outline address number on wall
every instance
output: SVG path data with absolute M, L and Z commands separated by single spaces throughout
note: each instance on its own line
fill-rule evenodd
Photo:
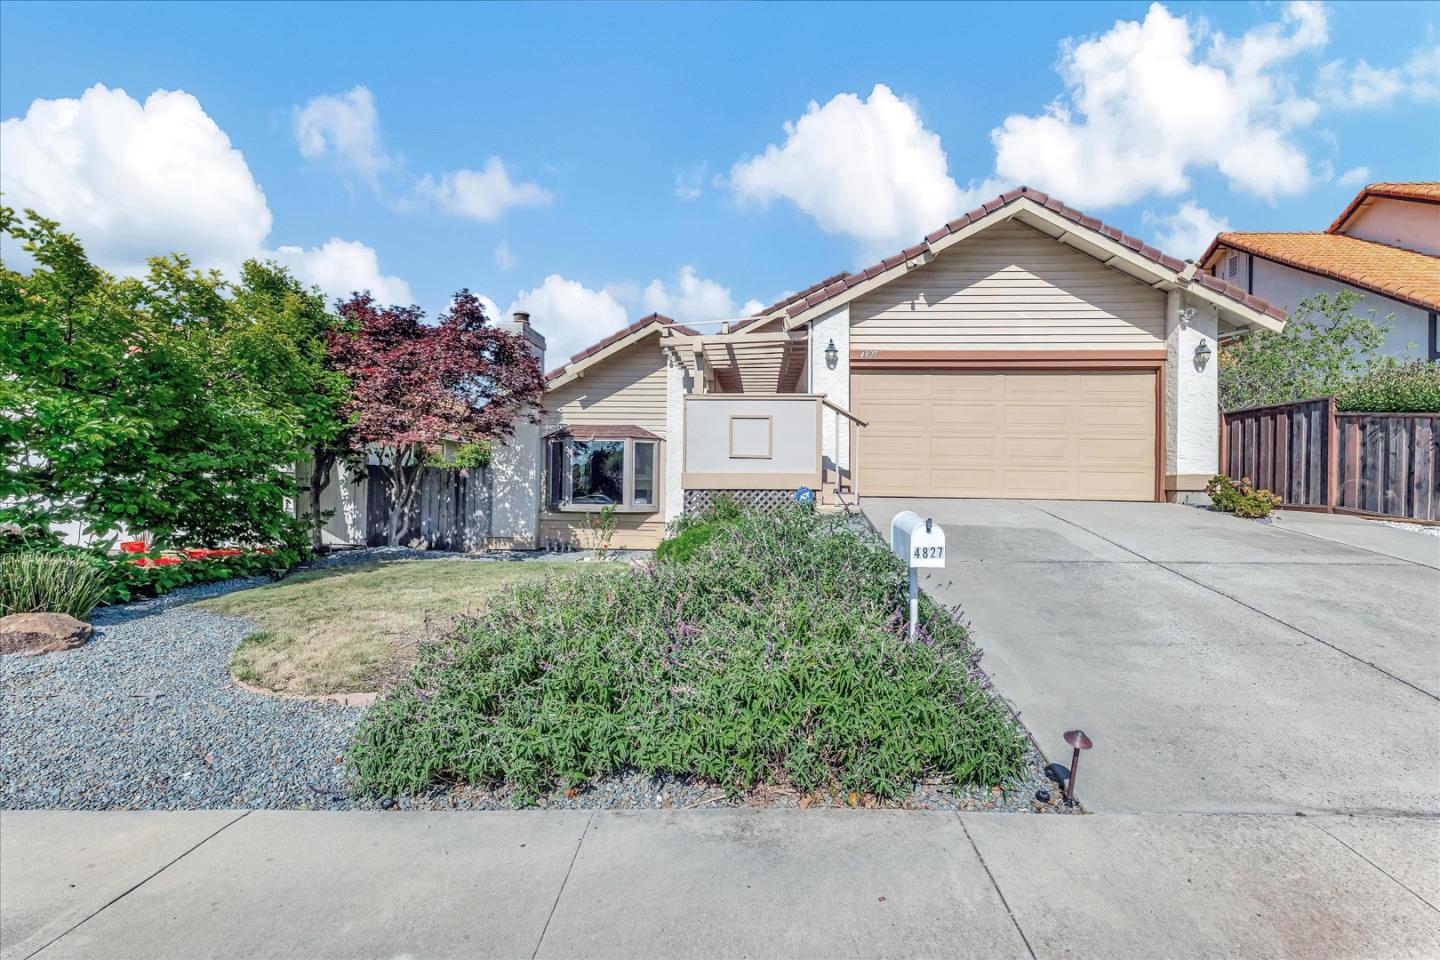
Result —
M 875 359 L 878 355 L 878 351 L 874 349 L 861 350 L 859 354 L 860 359 Z

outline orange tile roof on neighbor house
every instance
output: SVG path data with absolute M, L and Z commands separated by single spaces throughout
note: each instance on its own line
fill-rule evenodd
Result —
M 1383 182 L 1370 184 L 1363 188 L 1325 232 L 1332 234 L 1339 233 L 1364 204 L 1374 197 L 1387 198 L 1440 204 L 1440 180 L 1427 182 Z
M 1222 247 L 1239 251 L 1375 292 L 1429 310 L 1440 309 L 1440 259 L 1425 254 L 1339 234 L 1310 232 L 1240 233 L 1220 233 L 1200 262 L 1209 265 L 1215 252 Z

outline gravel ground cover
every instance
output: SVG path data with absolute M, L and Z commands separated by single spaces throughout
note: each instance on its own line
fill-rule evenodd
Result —
M 1401 521 L 1387 521 L 1379 521 L 1384 525 L 1395 528 L 1430 536 L 1440 537 L 1440 525 L 1409 523 Z
M 264 583 L 259 578 L 183 588 L 165 597 L 97 610 L 92 619 L 97 635 L 88 645 L 73 651 L 37 657 L 0 657 L 0 699 L 3 703 L 3 737 L 0 741 L 0 807 L 97 809 L 292 808 L 335 806 L 329 798 L 344 793 L 342 756 L 362 711 L 335 705 L 254 695 L 235 687 L 226 669 L 232 650 L 250 627 L 245 621 L 200 611 L 189 604 L 195 600 Z
M 465 787 L 441 789 L 406 798 L 350 798 L 343 756 L 365 708 L 253 694 L 236 686 L 226 667 L 238 642 L 253 627 L 245 621 L 195 608 L 194 601 L 263 584 L 262 577 L 182 588 L 164 597 L 95 611 L 96 638 L 78 650 L 39 657 L 0 656 L 0 808 L 142 809 L 266 808 L 271 809 L 501 809 L 513 806 L 507 791 Z M 848 806 L 849 797 L 762 788 L 733 799 L 711 784 L 679 778 L 653 778 L 629 771 L 574 792 L 556 791 L 539 799 L 541 809 L 694 809 L 733 806 Z M 1030 756 L 1023 776 L 999 791 L 923 783 L 895 807 L 1035 813 L 1065 812 L 1055 785 L 1046 781 L 1039 753 Z M 464 555 L 393 548 L 374 548 L 333 554 L 311 564 L 318 567 L 399 559 L 457 560 Z M 577 554 L 515 554 L 536 562 L 575 561 Z M 1053 796 L 1047 805 L 1034 800 L 1040 788 Z

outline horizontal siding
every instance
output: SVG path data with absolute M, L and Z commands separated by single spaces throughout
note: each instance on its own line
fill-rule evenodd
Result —
M 1012 350 L 1143 349 L 1164 347 L 1164 295 L 1026 226 L 1010 222 L 991 228 L 944 251 L 935 260 L 852 302 L 850 350 Z
M 586 369 L 583 376 L 545 395 L 547 430 L 562 424 L 617 425 L 637 424 L 662 438 L 666 438 L 667 381 L 665 363 L 658 336 L 650 336 L 625 350 Z
M 665 525 L 662 513 L 648 514 L 617 514 L 617 528 L 611 547 L 626 549 L 654 549 L 665 536 Z M 580 548 L 588 547 L 586 524 L 587 514 L 571 514 L 541 513 L 541 545 L 557 540 L 571 543 Z

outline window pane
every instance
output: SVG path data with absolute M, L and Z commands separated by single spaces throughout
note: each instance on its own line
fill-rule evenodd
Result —
M 654 505 L 654 469 L 656 444 L 636 442 L 634 446 L 635 454 L 634 483 L 634 505 Z
M 563 501 L 564 495 L 563 485 L 564 477 L 564 443 L 560 440 L 553 440 L 548 443 L 547 456 L 547 488 L 548 504 L 553 507 L 558 505 Z
M 571 461 L 571 473 L 572 481 L 571 502 L 575 504 L 621 504 L 623 499 L 624 467 L 624 441 L 576 441 L 573 446 Z

